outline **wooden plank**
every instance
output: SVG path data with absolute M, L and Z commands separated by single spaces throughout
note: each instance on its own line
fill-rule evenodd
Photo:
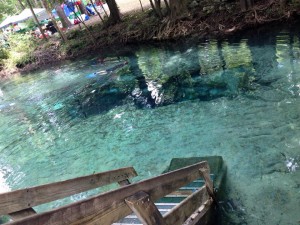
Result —
M 130 184 L 130 181 L 127 179 L 120 181 L 117 183 L 121 186 L 125 186 Z
M 209 166 L 208 166 L 207 162 L 202 162 L 196 164 L 179 169 L 154 178 L 149 179 L 145 181 L 134 184 L 134 185 L 138 185 L 142 187 L 145 186 L 145 188 L 138 189 L 134 193 L 138 191 L 142 190 L 146 192 L 151 193 L 151 200 L 155 201 L 165 196 L 170 193 L 200 177 L 200 173 L 193 170 L 198 167 L 199 169 L 203 168 L 209 170 Z M 120 220 L 122 218 L 132 213 L 132 210 L 121 200 L 118 206 L 113 205 L 113 208 L 108 209 L 88 217 L 86 217 L 71 224 L 74 225 L 79 225 L 83 224 L 88 225 L 95 225 L 99 224 L 104 225 L 109 225 Z M 155 189 L 151 190 L 151 186 L 154 186 Z M 169 178 L 173 180 L 168 183 Z M 164 175 L 168 175 L 165 180 Z M 195 179 L 190 177 L 195 176 Z M 146 183 L 149 182 L 149 185 Z M 163 183 L 166 182 L 166 184 Z
M 148 194 L 142 191 L 140 191 L 135 194 L 125 199 L 126 204 L 127 204 L 136 215 L 139 219 L 144 225 L 166 225 L 163 218 L 161 214 L 155 205 L 151 200 Z
M 205 185 L 210 196 L 212 197 L 216 204 L 218 204 L 217 200 L 215 196 L 213 187 L 213 183 L 210 177 L 210 171 L 208 167 L 208 169 L 203 168 L 199 169 L 199 170 L 205 182 Z
M 171 195 L 182 196 L 186 196 L 191 194 L 194 193 L 192 190 L 177 190 L 169 194 Z
M 199 170 L 205 182 L 205 186 L 206 186 L 210 195 L 213 196 L 214 194 L 213 187 L 213 183 L 210 177 L 210 171 L 206 169 L 202 168 Z
M 35 215 L 36 213 L 36 211 L 32 208 L 27 208 L 29 209 L 25 209 L 17 212 L 10 213 L 9 216 L 10 216 L 12 220 L 16 220 L 21 219 L 23 218 L 31 215 Z
M 126 205 L 124 199 L 134 194 L 139 191 L 143 191 L 147 193 L 151 196 L 152 201 L 157 200 L 171 192 L 191 182 L 200 177 L 199 168 L 208 168 L 207 162 L 201 162 L 196 164 L 177 170 L 146 180 L 133 184 L 128 185 L 112 191 L 95 196 L 91 198 L 67 205 L 53 210 L 29 217 L 21 221 L 16 221 L 9 224 L 12 225 L 63 225 L 67 224 L 69 225 L 82 224 L 93 225 L 98 224 L 105 225 L 109 225 L 128 215 L 133 211 Z
M 125 217 L 131 214 L 132 214 L 132 210 L 127 206 L 123 198 L 123 202 L 119 202 L 116 204 L 112 204 L 111 207 L 108 207 L 100 210 L 99 214 L 97 212 L 87 216 L 83 217 L 82 217 L 74 222 L 66 224 L 71 225 L 110 225 L 115 222 L 116 222 Z M 55 225 L 60 225 L 65 223 L 55 223 Z M 54 225 L 51 223 L 49 223 L 49 225 Z M 23 224 L 19 224 L 17 225 L 21 225 Z M 79 213 L 81 213 L 80 210 Z M 42 224 L 37 224 L 40 225 Z
M 209 198 L 208 200 L 201 205 L 197 211 L 193 214 L 192 215 L 183 225 L 190 225 L 203 224 L 207 224 L 203 222 L 201 224 L 201 220 L 203 220 L 203 217 L 209 210 L 211 207 L 213 203 L 213 202 L 212 198 Z
M 43 185 L 15 191 L 0 194 L 0 215 L 5 215 L 45 203 L 66 197 L 75 194 L 92 189 L 112 183 L 124 180 L 137 175 L 137 174 L 133 167 L 128 167 L 115 170 L 99 173 L 91 175 L 54 183 Z
M 189 217 L 193 212 L 199 208 L 201 204 L 209 199 L 209 196 L 206 187 L 203 186 L 203 187 L 198 190 L 194 193 L 185 199 L 179 204 L 176 206 L 170 211 L 164 215 L 164 218 L 167 224 L 178 225 L 182 225 Z

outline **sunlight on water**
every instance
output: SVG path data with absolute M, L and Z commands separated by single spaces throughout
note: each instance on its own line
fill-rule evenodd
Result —
M 2 171 L 0 171 L 0 193 L 6 192 L 11 190 L 10 189 L 8 185 L 6 183 L 6 179 L 5 181 L 4 175 Z
M 139 175 L 135 180 L 143 179 L 160 174 L 168 165 L 172 158 L 213 155 L 222 155 L 228 167 L 226 198 L 222 200 L 221 211 L 225 224 L 296 224 L 300 219 L 298 215 L 300 196 L 300 106 L 300 49 L 299 36 L 287 32 L 283 32 L 276 35 L 221 42 L 210 40 L 193 46 L 185 45 L 142 46 L 120 57 L 108 58 L 104 65 L 98 62 L 97 57 L 74 62 L 0 83 L 0 153 L 0 191 L 13 190 L 126 166 L 134 166 Z M 37 209 L 40 210 L 87 197 L 88 194 L 80 194 Z

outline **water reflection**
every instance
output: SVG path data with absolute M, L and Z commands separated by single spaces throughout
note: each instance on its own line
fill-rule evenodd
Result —
M 238 47 L 232 46 L 228 47 L 228 43 L 224 41 L 224 46 L 220 46 L 217 41 L 212 40 L 197 47 L 190 48 L 185 51 L 172 51 L 168 48 L 156 49 L 149 56 L 149 48 L 141 48 L 137 53 L 141 70 L 146 79 L 150 85 L 148 88 L 149 91 L 156 91 L 153 95 L 155 98 L 155 106 L 166 105 L 182 101 L 195 99 L 206 100 L 210 100 L 218 97 L 235 95 L 241 90 L 250 88 L 253 79 L 251 79 L 252 73 L 250 52 L 246 45 L 244 40 Z M 236 52 L 242 52 L 237 55 Z
M 115 107 L 133 102 L 138 108 L 152 108 L 172 104 L 178 102 L 197 99 L 206 101 L 225 96 L 234 97 L 241 93 L 252 91 L 262 85 L 270 85 L 277 79 L 275 71 L 279 66 L 288 64 L 283 62 L 286 57 L 284 48 L 293 45 L 282 43 L 289 38 L 280 35 L 276 44 L 276 52 L 272 44 L 257 46 L 248 45 L 248 40 L 243 39 L 238 43 L 222 42 L 214 40 L 210 40 L 202 44 L 181 50 L 168 46 L 159 48 L 141 47 L 135 53 L 131 53 L 122 58 L 110 59 L 109 64 L 100 68 L 85 76 L 76 76 L 61 81 L 61 76 L 53 76 L 49 82 L 44 82 L 42 77 L 41 82 L 37 82 L 31 77 L 21 81 L 15 80 L 19 86 L 31 84 L 27 98 L 19 100 L 27 102 L 32 107 L 38 107 L 43 121 L 48 121 L 49 126 L 60 126 L 58 117 L 83 118 L 93 115 L 107 112 Z M 290 81 L 295 69 L 278 68 L 282 70 L 289 70 L 288 78 Z M 90 66 L 86 61 L 79 65 L 79 68 Z M 297 89 L 297 83 L 289 87 L 289 91 Z M 55 70 L 55 74 L 68 71 L 61 69 Z M 289 56 L 294 52 L 293 48 L 287 49 Z M 61 99 L 53 103 L 53 97 Z M 91 64 L 99 63 L 94 58 Z M 72 83 L 65 87 L 65 82 Z M 13 91 L 18 96 L 18 90 Z M 44 126 L 43 130 L 50 129 Z M 65 113 L 60 112 L 56 115 L 59 110 Z

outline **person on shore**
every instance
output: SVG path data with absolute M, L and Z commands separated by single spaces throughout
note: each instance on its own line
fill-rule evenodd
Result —
M 95 15 L 95 11 L 94 13 L 92 5 L 91 3 L 88 3 L 86 7 L 86 9 L 89 15 Z
M 13 27 L 13 31 L 16 32 L 22 29 L 17 25 L 19 24 L 14 24 Z
M 54 25 L 52 21 L 50 20 L 49 20 L 47 25 L 46 26 L 46 30 L 47 30 L 51 32 L 51 36 L 52 35 L 57 32 L 57 30 Z
M 65 5 L 66 3 L 68 10 L 69 8 L 69 11 L 74 13 L 75 11 L 75 5 L 73 1 L 71 0 L 72 1 L 66 0 L 65 1 Z

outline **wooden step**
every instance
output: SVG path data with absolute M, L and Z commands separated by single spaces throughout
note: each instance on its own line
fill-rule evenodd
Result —
M 205 181 L 201 179 L 198 179 L 184 186 L 187 187 L 200 187 L 204 185 L 205 183 Z
M 111 224 L 114 225 L 127 225 L 131 224 L 138 225 L 142 225 L 141 221 L 139 220 L 135 214 L 130 214 L 121 220 L 116 223 Z M 162 215 L 163 215 L 168 212 L 174 207 L 179 204 L 177 203 L 155 203 L 155 204 Z
M 157 203 L 178 203 L 185 199 L 188 195 L 168 195 L 158 200 Z
M 201 219 L 205 209 L 209 209 L 211 206 L 208 201 L 213 202 L 213 184 L 209 174 L 210 168 L 207 161 L 196 162 L 191 165 L 189 160 L 184 161 L 189 164 L 184 166 L 175 165 L 180 167 L 161 175 L 131 184 L 128 179 L 132 177 L 125 173 L 120 174 L 120 169 L 86 176 L 65 181 L 18 190 L 2 194 L 3 205 L 0 209 L 4 215 L 13 214 L 16 220 L 9 223 L 12 225 L 33 225 L 78 224 L 82 225 L 87 224 L 119 225 L 134 224 L 141 224 L 140 219 L 144 224 L 155 225 L 160 224 L 179 225 L 183 224 L 192 216 L 192 223 L 196 222 Z M 95 195 L 83 200 L 72 203 L 44 212 L 38 213 L 34 215 L 17 218 L 15 212 L 20 216 L 19 212 L 44 203 L 80 192 L 85 191 L 101 186 L 106 185 L 112 183 L 117 183 L 123 187 Z M 202 180 L 197 181 L 201 176 L 206 181 L 204 186 Z M 133 169 L 132 169 L 134 177 L 137 174 Z M 57 193 L 52 191 L 57 189 Z
M 205 181 L 202 179 L 197 179 L 183 187 L 182 187 L 168 195 L 158 200 L 155 204 L 162 215 L 166 214 L 168 212 L 182 201 L 187 197 L 194 192 L 195 192 L 200 188 L 205 185 Z M 137 217 L 135 214 L 131 214 L 116 223 L 111 224 L 114 225 L 133 225 L 131 224 L 138 225 L 142 225 L 142 223 Z M 212 178 L 215 176 L 212 174 L 210 174 L 210 177 Z

